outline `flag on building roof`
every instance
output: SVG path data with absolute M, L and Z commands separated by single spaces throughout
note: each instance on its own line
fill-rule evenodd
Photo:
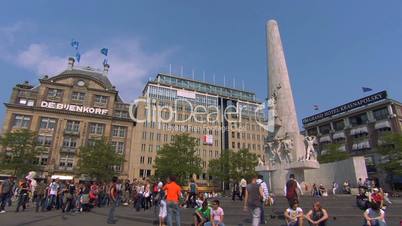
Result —
M 77 40 L 73 39 L 72 38 L 71 45 L 71 46 L 77 50 L 78 50 L 79 44 L 79 42 Z
M 102 54 L 106 56 L 108 55 L 108 48 L 103 48 L 100 50 L 101 54 Z
M 313 105 L 314 110 L 318 111 L 319 110 L 319 106 L 317 105 Z
M 367 87 L 362 87 L 362 91 L 364 92 L 368 92 L 372 91 L 372 89 Z
M 81 56 L 79 52 L 77 52 L 76 55 L 76 59 L 78 63 L 80 62 L 80 58 Z

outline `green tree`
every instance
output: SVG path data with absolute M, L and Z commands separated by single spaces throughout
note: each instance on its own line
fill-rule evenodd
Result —
M 256 175 L 255 167 L 258 165 L 258 158 L 256 154 L 252 153 L 247 149 L 242 149 L 236 152 L 232 150 L 228 150 L 224 151 L 219 159 L 210 160 L 208 173 L 221 182 L 228 184 L 231 180 L 238 181 L 242 178 L 250 179 L 254 175 Z
M 234 152 L 231 150 L 224 150 L 219 159 L 213 159 L 209 161 L 208 174 L 213 176 L 213 179 L 218 181 L 216 182 L 223 182 L 227 185 L 230 181 L 231 177 L 230 172 L 231 167 L 232 169 L 232 164 L 231 159 L 232 161 Z
M 123 155 L 116 153 L 114 147 L 104 138 L 99 140 L 95 140 L 93 144 L 89 144 L 85 146 L 80 147 L 79 159 L 78 166 L 79 164 L 78 172 L 87 175 L 91 178 L 95 179 L 99 181 L 109 181 L 112 177 L 118 174 L 111 168 L 116 165 L 122 165 L 124 161 Z
M 36 171 L 40 169 L 36 161 L 37 160 L 37 156 L 42 150 L 41 146 L 38 145 L 37 140 L 37 134 L 27 129 L 23 129 L 12 132 L 8 132 L 4 134 L 1 138 L 1 143 L 3 150 L 0 154 L 0 167 L 2 170 L 11 171 L 11 173 L 19 178 L 23 177 L 30 171 Z
M 347 152 L 339 150 L 340 145 L 338 144 L 329 144 L 324 147 L 324 151 L 325 150 L 327 151 L 318 156 L 318 159 L 319 163 L 324 164 L 322 163 L 327 163 L 339 161 L 347 159 L 350 157 L 350 154 Z
M 156 176 L 160 178 L 165 178 L 169 176 L 173 175 L 177 177 L 177 182 L 183 184 L 190 175 L 196 174 L 200 174 L 202 169 L 201 167 L 202 159 L 196 155 L 197 139 L 186 134 L 181 134 L 179 135 L 174 135 L 173 141 L 169 144 L 165 144 L 160 150 L 155 161 Z
M 385 161 L 378 166 L 389 174 L 391 183 L 392 183 L 394 176 L 402 175 L 402 134 L 396 133 L 385 133 L 380 139 L 382 143 L 377 150 L 378 154 L 385 156 Z

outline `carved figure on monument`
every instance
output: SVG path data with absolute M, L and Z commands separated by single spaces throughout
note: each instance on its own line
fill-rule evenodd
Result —
M 291 156 L 291 152 L 293 149 L 293 143 L 292 139 L 286 138 L 281 141 L 283 147 L 282 152 L 283 156 L 285 157 L 285 161 L 288 163 L 290 163 L 292 161 Z
M 305 140 L 307 144 L 306 153 L 306 160 L 310 160 L 311 156 L 313 155 L 315 159 L 315 155 L 314 142 L 316 141 L 316 137 L 314 136 L 307 136 L 306 135 Z
M 279 161 L 280 164 L 282 161 L 281 154 L 280 156 L 281 143 L 276 140 L 273 141 L 275 142 L 268 142 L 268 146 L 270 151 L 272 154 L 272 158 L 275 163 L 277 158 Z
M 265 166 L 265 164 L 263 160 L 262 160 L 260 156 L 258 158 L 258 166 Z

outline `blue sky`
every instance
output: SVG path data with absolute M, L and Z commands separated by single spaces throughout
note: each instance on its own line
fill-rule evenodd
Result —
M 74 55 L 74 51 L 69 45 L 72 38 L 79 40 L 82 57 L 80 64 L 100 68 L 103 59 L 98 50 L 103 47 L 109 47 L 110 76 L 127 102 L 139 95 L 141 89 L 147 80 L 158 72 L 167 72 L 171 63 L 174 73 L 179 73 L 181 65 L 188 76 L 194 69 L 196 78 L 201 80 L 205 70 L 206 80 L 211 81 L 215 72 L 217 83 L 223 83 L 224 74 L 228 85 L 232 86 L 234 77 L 238 88 L 244 79 L 246 89 L 255 91 L 260 101 L 266 97 L 267 72 L 265 41 L 265 22 L 270 19 L 276 19 L 279 25 L 292 84 L 299 119 L 314 114 L 313 105 L 317 104 L 324 110 L 363 96 L 361 86 L 371 87 L 375 91 L 388 90 L 391 98 L 402 101 L 402 1 L 294 1 L 288 0 L 272 1 L 130 1 L 15 1 L 3 2 L 0 17 L 0 67 L 2 72 L 0 87 L 0 102 L 7 102 L 14 84 L 27 80 L 37 85 L 37 79 L 44 74 L 52 75 L 65 68 L 68 55 Z M 5 106 L 0 107 L 0 118 L 4 117 Z

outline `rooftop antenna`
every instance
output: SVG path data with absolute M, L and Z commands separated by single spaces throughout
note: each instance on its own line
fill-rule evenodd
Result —
M 225 75 L 223 76 L 224 80 L 224 88 L 226 85 L 226 79 Z
M 215 73 L 213 73 L 213 83 L 215 86 Z
M 244 92 L 245 88 L 244 79 L 243 81 L 242 79 L 242 89 Z
M 195 80 L 195 73 L 193 68 L 192 71 L 192 80 Z
M 203 82 L 205 82 L 205 71 L 203 71 Z
M 169 75 L 173 74 L 172 73 L 172 66 L 173 65 L 169 64 Z
M 181 66 L 181 70 L 180 73 L 182 77 L 183 75 L 183 66 Z
M 236 86 L 236 81 L 234 77 L 233 79 L 233 87 L 235 90 Z

